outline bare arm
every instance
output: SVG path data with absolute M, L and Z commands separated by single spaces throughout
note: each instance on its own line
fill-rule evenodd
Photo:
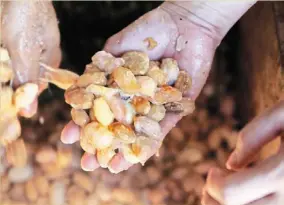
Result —
M 220 39 L 221 40 L 226 34 L 230 29 L 241 17 L 250 7 L 254 5 L 257 1 L 253 0 L 240 2 L 241 1 L 197 1 L 181 1 L 175 0 L 177 1 L 168 1 L 163 3 L 162 7 L 171 12 L 169 13 L 175 13 L 180 16 L 184 16 L 184 17 L 197 25 L 199 25 L 209 34 Z

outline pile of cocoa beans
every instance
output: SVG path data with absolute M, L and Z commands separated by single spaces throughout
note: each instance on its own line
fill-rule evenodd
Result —
M 22 138 L 14 141 L 10 146 L 0 148 L 0 173 L 1 177 L 0 202 L 6 205 L 40 205 L 44 204 L 49 205 L 91 205 L 95 204 L 102 205 L 171 205 L 175 204 L 186 205 L 200 205 L 200 196 L 207 172 L 213 166 L 224 167 L 225 161 L 235 145 L 237 131 L 233 128 L 232 115 L 224 120 L 221 115 L 210 115 L 204 107 L 208 102 L 207 100 L 198 103 L 195 112 L 191 115 L 187 116 L 169 133 L 159 151 L 159 156 L 154 156 L 142 166 L 138 164 L 121 173 L 114 175 L 106 169 L 98 169 L 92 172 L 85 172 L 81 170 L 80 161 L 82 150 L 79 142 L 72 145 L 65 145 L 60 142 L 60 136 L 62 128 L 71 118 L 70 114 L 65 103 L 55 99 L 50 103 L 40 107 L 37 115 L 22 124 Z M 234 107 L 234 100 L 229 96 L 219 99 L 221 105 L 220 110 L 225 110 L 229 107 Z M 203 92 L 201 98 L 206 99 Z M 56 118 L 60 113 L 60 118 Z
M 85 109 L 73 107 L 71 113 L 65 103 L 59 100 L 55 100 L 45 105 L 40 105 L 37 115 L 26 121 L 22 121 L 21 137 L 11 141 L 8 146 L 0 145 L 0 203 L 6 205 L 133 205 L 200 205 L 200 198 L 208 170 L 212 167 L 224 167 L 227 158 L 235 146 L 237 135 L 236 125 L 238 121 L 233 118 L 234 110 L 234 98 L 226 93 L 219 93 L 209 79 L 197 101 L 195 111 L 190 115 L 185 116 L 175 128 L 166 137 L 158 153 L 146 162 L 144 166 L 137 164 L 125 171 L 116 175 L 112 174 L 106 169 L 98 169 L 92 172 L 85 172 L 81 170 L 80 161 L 82 154 L 82 148 L 81 141 L 71 145 L 65 145 L 60 142 L 60 135 L 64 126 L 73 117 L 74 122 L 74 111 L 83 110 L 90 119 L 86 124 L 90 123 L 92 118 L 95 119 L 92 112 L 93 105 L 89 108 Z M 47 71 L 44 78 L 47 82 L 51 82 L 63 89 L 71 89 L 72 85 L 79 79 L 78 75 L 65 70 L 54 69 L 43 65 Z M 219 105 L 212 115 L 207 108 L 213 97 Z M 109 88 L 118 87 L 107 77 L 107 84 L 102 87 Z M 88 69 L 94 69 L 93 63 L 86 66 L 85 75 Z M 129 125 L 137 136 L 134 123 Z M 155 105 L 148 97 L 151 106 Z M 175 83 L 169 86 L 176 88 Z M 100 98 L 94 95 L 93 100 Z M 163 66 L 160 62 L 159 69 Z M 136 112 L 135 117 L 140 116 Z M 114 123 L 119 122 L 115 118 Z M 149 117 L 147 113 L 143 116 Z M 146 137 L 152 139 L 151 135 Z M 135 109 L 130 100 L 129 102 Z
M 185 97 L 191 86 L 191 79 L 185 71 L 180 70 L 176 61 L 171 58 L 165 58 L 160 61 L 151 61 L 146 53 L 138 51 L 130 51 L 125 53 L 120 57 L 115 57 L 104 51 L 98 51 L 92 58 L 92 63 L 87 65 L 85 71 L 65 92 L 65 99 L 68 104 L 72 106 L 71 115 L 74 123 L 82 127 L 80 139 L 81 146 L 84 151 L 91 154 L 96 154 L 99 163 L 101 167 L 107 168 L 109 162 L 117 151 L 121 152 L 126 160 L 132 163 L 140 163 L 144 164 L 147 159 L 147 152 L 151 152 L 151 144 L 157 143 L 161 144 L 162 129 L 159 122 L 163 120 L 167 112 L 174 112 L 183 116 L 187 115 L 193 112 L 195 108 L 194 101 L 189 98 Z

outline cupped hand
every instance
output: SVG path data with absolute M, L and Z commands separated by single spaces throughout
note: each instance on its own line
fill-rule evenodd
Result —
M 284 132 L 284 100 L 272 108 L 268 110 L 248 124 L 239 134 L 239 136 L 236 148 L 230 157 L 227 163 L 227 168 L 237 172 L 233 173 L 229 173 L 218 169 L 212 169 L 209 173 L 206 185 L 203 194 L 203 205 L 276 205 L 280 205 L 284 204 L 284 146 L 283 142 L 277 154 L 261 162 L 252 168 L 245 168 L 252 161 L 263 146 Z
M 162 6 L 147 13 L 118 33 L 109 38 L 105 45 L 104 50 L 111 53 L 116 56 L 128 51 L 137 50 L 147 52 L 151 60 L 158 60 L 161 58 L 170 57 L 176 59 L 180 68 L 188 72 L 192 79 L 192 86 L 186 95 L 194 100 L 199 94 L 207 78 L 215 51 L 220 42 L 219 36 L 216 36 L 201 25 L 193 23 L 185 17 L 180 15 L 164 3 Z M 160 142 L 152 145 L 151 152 L 147 153 L 147 159 L 157 153 L 162 141 L 166 135 L 176 124 L 183 116 L 175 114 L 168 114 L 161 123 L 162 131 L 160 138 Z M 63 142 L 71 144 L 79 140 L 80 128 L 71 121 L 63 130 L 61 138 Z M 110 162 L 109 167 L 110 171 L 117 173 L 127 169 L 133 164 L 127 162 L 121 153 L 117 153 Z M 86 153 L 82 158 L 81 164 L 83 169 L 90 171 L 94 170 L 100 166 L 95 156 Z M 157 46 L 153 50 L 148 49 L 148 44 L 144 42 L 148 37 L 157 42 Z
M 39 81 L 42 72 L 41 71 L 39 63 L 43 62 L 54 67 L 58 67 L 61 60 L 60 37 L 56 15 L 53 7 L 51 1 L 3 1 L 3 9 L 1 14 L 2 20 L 1 24 L 2 40 L 3 45 L 7 48 L 15 74 L 15 78 L 13 81 L 14 86 L 17 87 L 27 82 L 32 82 L 38 84 L 39 88 L 39 95 L 47 86 L 47 84 Z M 25 108 L 20 111 L 21 116 L 30 117 L 36 113 L 37 109 L 37 99 L 34 99 L 33 103 L 28 107 Z

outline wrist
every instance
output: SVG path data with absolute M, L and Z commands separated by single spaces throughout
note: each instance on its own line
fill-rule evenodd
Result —
M 247 1 L 241 2 L 227 1 L 229 2 L 215 2 L 207 1 L 209 2 L 201 1 L 184 1 L 174 0 L 172 1 L 167 1 L 162 4 L 161 7 L 168 12 L 173 16 L 186 18 L 188 20 L 192 23 L 199 26 L 204 29 L 205 32 L 214 38 L 221 40 L 227 33 L 230 29 L 241 17 L 248 9 L 256 3 L 256 0 Z

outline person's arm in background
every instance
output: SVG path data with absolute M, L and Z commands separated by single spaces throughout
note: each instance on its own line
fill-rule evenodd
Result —
M 228 173 L 223 170 L 217 169 L 211 169 L 209 172 L 206 184 L 203 193 L 202 205 L 284 205 L 284 146 L 283 142 L 277 154 L 259 163 L 252 168 L 247 168 L 247 166 L 259 152 L 265 144 L 267 144 L 278 136 L 284 133 L 284 101 L 280 101 L 273 107 L 267 110 L 243 128 L 239 134 L 236 148 L 227 162 L 227 168 L 236 171 L 235 173 Z
M 213 2 L 181 1 L 165 2 L 159 7 L 147 13 L 125 28 L 121 31 L 109 38 L 105 45 L 104 50 L 115 55 L 119 55 L 127 51 L 134 50 L 146 51 L 152 61 L 164 57 L 172 57 L 176 59 L 181 69 L 186 70 L 192 78 L 192 86 L 187 95 L 195 100 L 198 96 L 208 76 L 215 51 L 223 38 L 229 30 L 237 21 L 256 1 L 231 1 Z M 163 133 L 160 137 L 160 142 L 152 145 L 152 151 L 147 154 L 148 158 L 154 155 L 158 150 L 162 141 L 166 135 L 176 124 L 182 117 L 181 115 L 168 114 L 161 123 Z M 63 130 L 61 138 L 64 143 L 70 144 L 79 140 L 80 128 L 71 121 Z M 122 154 L 118 152 L 112 159 L 109 165 L 110 171 L 117 173 L 129 168 L 132 164 L 127 163 Z M 86 153 L 82 158 L 82 169 L 90 171 L 94 170 L 100 166 L 97 160 L 96 156 Z M 157 42 L 157 46 L 152 50 L 148 50 L 144 40 L 149 37 L 153 38 Z
M 33 82 L 39 84 L 40 92 L 47 86 L 44 84 L 39 82 L 39 78 L 41 74 L 39 63 L 40 61 L 49 65 L 56 67 L 58 67 L 61 60 L 60 40 L 60 36 L 56 14 L 51 1 L 35 1 L 25 0 L 23 1 L 6 1 L 2 2 L 1 15 L 1 41 L 7 49 L 9 53 L 15 74 L 15 78 L 13 81 L 15 87 L 27 82 Z M 26 117 L 29 117 L 36 113 L 37 109 L 37 99 L 35 99 L 33 104 L 27 108 L 22 110 L 21 114 Z

